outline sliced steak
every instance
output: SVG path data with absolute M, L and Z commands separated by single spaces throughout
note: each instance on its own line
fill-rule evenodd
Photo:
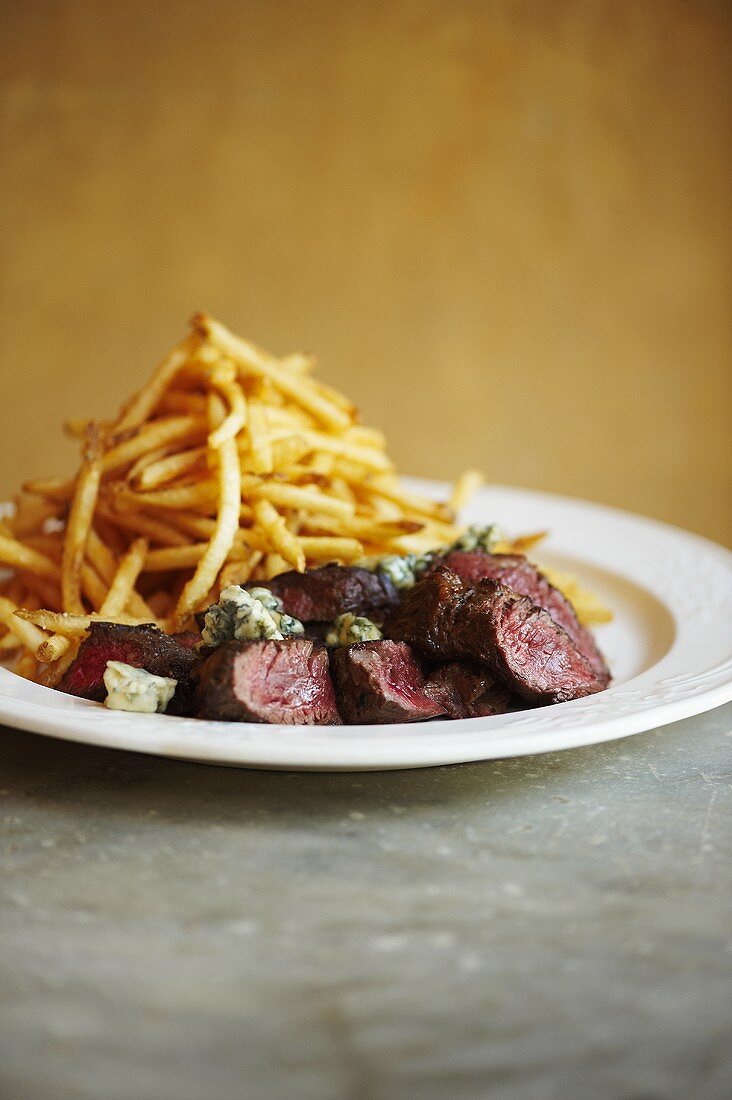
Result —
M 428 575 L 403 593 L 400 605 L 385 619 L 382 632 L 393 639 L 406 642 L 413 647 L 423 656 L 439 661 L 446 661 L 467 655 L 456 651 L 454 635 L 455 626 L 460 616 L 462 607 L 471 597 L 472 589 L 453 572 L 447 569 L 441 569 Z
M 409 643 L 426 656 L 441 660 L 466 659 L 487 665 L 508 686 L 525 699 L 536 704 L 560 702 L 599 692 L 608 682 L 598 676 L 564 630 L 558 626 L 547 612 L 535 606 L 532 601 L 489 579 L 468 585 L 449 569 L 442 568 L 421 581 L 405 594 L 400 605 L 384 625 L 384 632 L 391 637 Z
M 452 551 L 439 561 L 437 568 L 449 568 L 465 581 L 472 584 L 484 579 L 497 581 L 520 595 L 528 597 L 534 604 L 548 612 L 556 623 L 565 630 L 577 648 L 586 658 L 599 679 L 607 686 L 610 680 L 610 674 L 604 659 L 590 631 L 580 623 L 570 602 L 523 555 L 491 554 L 481 550 L 468 551 Z
M 207 719 L 291 725 L 329 725 L 340 724 L 329 668 L 327 650 L 304 638 L 286 638 L 282 640 L 268 640 L 247 642 L 232 640 L 215 649 L 202 666 L 196 698 L 196 712 L 198 717 Z
M 190 714 L 193 689 L 194 672 L 201 661 L 187 638 L 182 641 L 161 631 L 153 625 L 130 626 L 103 622 L 92 622 L 89 635 L 81 645 L 77 656 L 59 684 L 59 689 L 69 694 L 101 702 L 105 699 L 107 692 L 103 680 L 107 660 L 119 661 L 159 676 L 171 677 L 179 681 L 175 693 L 167 709 L 168 714 Z
M 442 706 L 451 718 L 466 718 L 487 716 L 505 713 L 511 696 L 511 691 L 486 668 L 466 662 L 454 662 L 438 667 L 429 674 L 424 690 L 429 697 Z
M 333 650 L 330 657 L 331 669 L 339 710 L 345 722 L 351 724 L 413 722 L 444 715 L 446 711 L 440 703 L 426 694 L 424 677 L 420 666 L 407 644 L 389 640 L 358 643 Z
M 383 574 L 358 567 L 330 564 L 303 572 L 288 571 L 266 582 L 266 587 L 283 601 L 285 612 L 302 622 L 328 622 L 346 612 L 382 619 L 388 610 L 398 603 L 398 593 L 390 579 Z M 261 587 L 265 582 L 256 582 Z

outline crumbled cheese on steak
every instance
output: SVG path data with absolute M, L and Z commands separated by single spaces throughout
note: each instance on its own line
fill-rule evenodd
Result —
M 284 608 L 283 601 L 270 590 L 264 587 L 250 587 L 247 590 L 250 596 L 258 600 L 267 610 L 271 611 L 282 612 Z
M 497 525 L 492 524 L 487 526 L 471 525 L 463 533 L 448 549 L 451 550 L 472 551 L 478 549 L 491 553 L 501 539 L 501 533 Z
M 177 679 L 153 675 L 145 670 L 117 661 L 109 660 L 106 664 L 106 669 L 103 678 L 107 691 L 107 696 L 104 702 L 107 708 L 132 712 L 153 713 L 165 711 L 175 692 L 177 685 Z
M 396 589 L 400 591 L 413 586 L 416 580 L 415 568 L 416 556 L 411 554 L 402 556 L 398 555 L 388 555 L 381 558 L 377 564 L 377 570 L 389 577 Z
M 218 604 L 211 606 L 206 613 L 202 633 L 203 644 L 207 646 L 218 646 L 231 639 L 247 641 L 262 640 L 281 640 L 287 636 L 296 636 L 304 634 L 304 628 L 301 622 L 284 613 L 282 601 L 267 589 L 258 587 L 248 591 L 240 586 L 232 585 L 222 590 Z
M 403 592 L 411 588 L 429 569 L 435 560 L 455 550 L 465 551 L 482 550 L 492 553 L 501 539 L 501 532 L 496 525 L 480 526 L 474 525 L 469 527 L 451 544 L 443 548 L 426 552 L 420 555 L 413 553 L 402 555 L 389 555 L 361 559 L 359 563 L 362 567 L 385 575 L 399 592 Z
M 327 646 L 331 647 L 346 646 L 360 642 L 381 640 L 383 636 L 376 624 L 364 616 L 357 616 L 352 613 L 345 613 L 336 617 L 325 639 Z
M 410 553 L 402 555 L 393 554 L 376 557 L 368 557 L 361 559 L 358 563 L 361 567 L 383 574 L 399 592 L 412 587 L 428 568 L 434 559 L 437 552 L 431 551 L 420 555 Z

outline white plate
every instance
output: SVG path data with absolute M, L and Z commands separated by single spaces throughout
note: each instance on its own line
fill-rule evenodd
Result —
M 281 769 L 374 770 L 430 766 L 559 750 L 627 736 L 705 711 L 732 699 L 732 552 L 674 527 L 591 503 L 512 488 L 490 487 L 479 494 L 468 513 L 468 521 L 496 522 L 512 533 L 548 529 L 552 533 L 541 549 L 542 561 L 575 573 L 613 608 L 615 620 L 597 631 L 598 640 L 609 661 L 614 679 L 610 688 L 599 695 L 531 711 L 486 718 L 384 726 L 302 727 L 213 722 L 156 715 L 127 715 L 38 686 L 0 668 L 0 721 L 20 728 L 73 741 L 218 764 Z M 415 488 L 436 497 L 446 490 L 436 483 L 412 482 Z

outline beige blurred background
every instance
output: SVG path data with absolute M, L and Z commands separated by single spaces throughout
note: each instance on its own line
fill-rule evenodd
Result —
M 730 261 L 730 3 L 677 0 L 533 0 L 320 0 L 53 2 L 3 4 L 0 353 L 0 495 L 9 494 L 23 477 L 69 470 L 75 455 L 59 431 L 64 416 L 107 415 L 146 375 L 199 307 L 278 353 L 299 349 L 318 352 L 323 376 L 356 398 L 366 419 L 384 428 L 403 471 L 445 477 L 479 464 L 493 480 L 593 498 L 667 519 L 719 539 L 732 540 Z

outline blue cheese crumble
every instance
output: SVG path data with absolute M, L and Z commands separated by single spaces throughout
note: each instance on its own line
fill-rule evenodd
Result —
M 419 555 L 411 553 L 401 555 L 386 555 L 379 557 L 368 557 L 362 559 L 356 564 L 371 571 L 381 573 L 387 577 L 398 591 L 403 591 L 413 586 L 426 571 L 436 556 L 435 550 Z
M 426 552 L 422 554 L 389 555 L 361 559 L 358 564 L 362 567 L 386 575 L 398 591 L 403 591 L 412 587 L 428 570 L 436 560 L 455 550 L 470 551 L 478 549 L 492 553 L 503 537 L 497 525 L 480 526 L 474 525 L 469 527 L 451 544 L 443 548 Z
M 453 550 L 472 551 L 478 549 L 491 553 L 501 540 L 501 533 L 497 525 L 492 524 L 487 526 L 472 525 L 453 543 L 449 549 Z
M 360 642 L 381 640 L 383 636 L 376 624 L 366 617 L 357 616 L 352 613 L 345 613 L 338 616 L 332 623 L 329 631 L 325 639 L 327 646 L 332 647 L 346 646 Z
M 108 695 L 104 701 L 107 708 L 132 712 L 149 713 L 164 712 L 172 698 L 177 686 L 177 679 L 153 675 L 145 670 L 117 661 L 108 661 L 103 678 Z
M 416 581 L 416 573 L 415 569 L 417 560 L 416 555 L 409 554 L 404 556 L 398 555 L 388 555 L 381 558 L 377 564 L 377 571 L 388 577 L 396 589 L 400 591 L 412 587 Z
M 304 634 L 303 624 L 298 620 L 286 614 L 281 600 L 266 588 L 258 587 L 247 590 L 235 584 L 222 590 L 218 603 L 210 607 L 206 613 L 202 633 L 202 641 L 205 646 L 218 646 L 231 639 L 247 641 L 264 640 L 281 640 L 287 636 L 296 636 Z

